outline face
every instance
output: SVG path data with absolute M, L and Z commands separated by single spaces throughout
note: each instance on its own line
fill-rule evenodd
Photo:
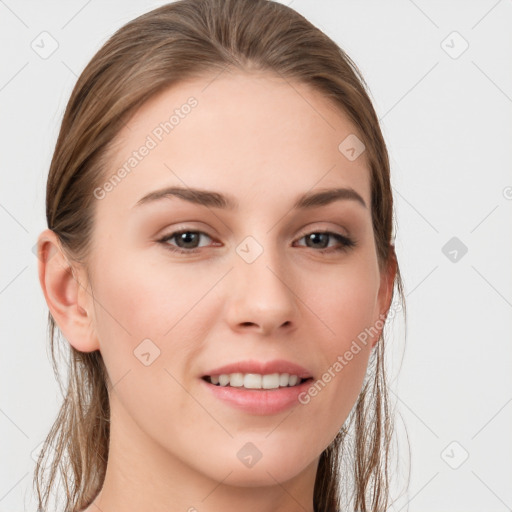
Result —
M 371 217 L 370 177 L 365 153 L 349 159 L 338 145 L 358 132 L 345 115 L 320 94 L 301 84 L 290 84 L 272 75 L 225 74 L 181 83 L 157 95 L 139 109 L 119 135 L 112 162 L 101 188 L 95 191 L 95 227 L 88 285 L 94 296 L 87 308 L 93 333 L 114 386 L 110 393 L 113 422 L 129 436 L 132 444 L 154 452 L 162 465 L 179 462 L 183 467 L 218 480 L 230 474 L 226 482 L 244 487 L 269 484 L 269 475 L 282 482 L 314 466 L 345 421 L 360 392 L 370 353 L 380 334 L 366 335 L 389 304 L 384 276 L 379 271 Z M 306 200 L 310 195 L 335 189 L 352 190 L 335 196 Z M 175 193 L 158 194 L 171 186 Z M 262 383 L 272 389 L 254 389 Z

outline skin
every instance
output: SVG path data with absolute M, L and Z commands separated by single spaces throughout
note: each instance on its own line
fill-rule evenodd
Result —
M 276 414 L 259 416 L 235 409 L 208 394 L 199 378 L 214 367 L 246 359 L 286 359 L 306 367 L 317 380 L 343 354 L 362 331 L 374 325 L 389 308 L 396 269 L 379 270 L 371 218 L 370 176 L 365 154 L 351 162 L 337 149 L 341 141 L 357 131 L 342 112 L 316 91 L 269 74 L 225 73 L 218 77 L 178 83 L 146 102 L 120 133 L 109 173 L 117 170 L 156 127 L 192 95 L 199 103 L 109 194 L 95 202 L 95 228 L 88 270 L 68 260 L 53 232 L 47 229 L 39 236 L 39 278 L 49 309 L 69 343 L 79 351 L 101 350 L 114 389 L 110 388 L 111 420 L 110 454 L 103 489 L 86 512 L 141 511 L 280 511 L 313 510 L 313 489 L 319 456 L 343 425 L 360 392 L 370 354 L 380 335 L 380 330 L 310 402 Z M 240 204 L 238 212 L 193 204 L 178 198 L 169 198 L 140 207 L 133 207 L 147 193 L 171 185 L 197 187 L 232 195 Z M 351 187 L 363 197 L 368 208 L 350 199 L 303 211 L 292 211 L 292 204 L 301 193 L 336 187 Z M 172 253 L 157 239 L 183 228 L 207 233 L 196 242 L 198 253 L 192 255 Z M 341 246 L 332 236 L 325 242 L 308 243 L 308 234 L 326 230 L 356 239 L 357 245 L 345 251 L 322 253 L 321 248 Z M 234 250 L 249 235 L 264 249 L 254 262 L 249 264 Z M 133 353 L 147 337 L 160 349 L 160 355 L 147 367 Z M 249 441 L 263 454 L 251 469 L 240 462 L 236 453 Z M 165 243 L 179 247 L 176 237 Z

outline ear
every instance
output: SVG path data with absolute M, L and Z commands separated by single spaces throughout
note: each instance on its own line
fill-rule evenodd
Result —
M 375 347 L 380 337 L 385 320 L 386 317 L 390 308 L 393 294 L 394 284 L 398 266 L 394 245 L 390 244 L 389 249 L 389 256 L 387 266 L 381 271 L 380 278 L 380 286 L 378 294 L 378 303 L 379 317 L 377 318 L 375 323 L 380 320 L 382 325 L 382 327 L 379 331 L 379 335 L 375 337 L 372 343 L 372 349 Z
M 92 318 L 93 310 L 93 298 L 91 293 L 88 289 L 89 285 L 85 271 L 79 265 L 70 263 L 63 249 L 59 237 L 51 230 L 47 229 L 38 236 L 37 248 L 39 281 L 50 312 L 65 338 L 76 350 L 83 352 L 90 352 L 99 349 L 99 344 L 94 332 Z

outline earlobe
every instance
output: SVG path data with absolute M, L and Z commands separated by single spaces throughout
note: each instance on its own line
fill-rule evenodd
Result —
M 40 234 L 38 240 L 38 271 L 40 284 L 47 304 L 52 316 L 68 342 L 76 349 L 82 352 L 89 352 L 100 349 L 95 334 L 91 315 L 93 311 L 91 295 L 87 291 L 88 284 L 84 272 L 69 262 L 58 237 L 52 230 L 47 229 Z

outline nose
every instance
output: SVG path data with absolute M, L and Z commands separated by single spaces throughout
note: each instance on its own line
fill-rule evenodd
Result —
M 282 332 L 290 332 L 297 327 L 298 315 L 298 297 L 294 290 L 296 286 L 291 272 L 286 266 L 282 256 L 277 256 L 277 251 L 266 248 L 256 260 L 250 263 L 235 253 L 234 258 L 234 267 L 230 274 L 229 284 L 226 290 L 227 310 L 227 320 L 232 330 L 243 332 L 248 330 L 266 336 L 276 335 Z

